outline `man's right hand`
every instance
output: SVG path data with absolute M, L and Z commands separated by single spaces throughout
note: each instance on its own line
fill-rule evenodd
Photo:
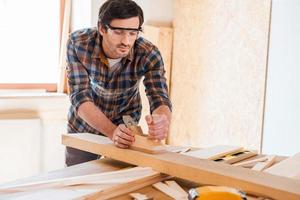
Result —
M 112 140 L 115 145 L 116 146 L 120 148 L 129 148 L 129 147 L 135 140 L 134 135 L 131 130 L 124 125 L 125 124 L 121 124 L 114 130 Z

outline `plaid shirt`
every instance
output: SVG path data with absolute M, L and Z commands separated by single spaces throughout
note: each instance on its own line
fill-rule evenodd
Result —
M 142 106 L 139 91 L 139 83 L 143 76 L 147 96 L 149 101 L 151 113 L 158 107 L 162 105 L 167 105 L 171 109 L 171 103 L 168 96 L 168 92 L 166 82 L 164 75 L 165 72 L 162 58 L 158 49 L 148 41 L 140 37 L 135 42 L 134 46 L 128 55 L 122 59 L 118 66 L 109 67 L 101 45 L 102 37 L 99 33 L 96 28 L 91 29 L 85 29 L 74 32 L 70 36 L 67 47 L 67 73 L 70 96 L 71 104 L 68 117 L 68 132 L 88 132 L 98 134 L 102 134 L 90 126 L 82 119 L 77 114 L 78 107 L 84 102 L 91 101 L 116 125 L 123 123 L 122 118 L 123 115 L 129 115 L 138 122 L 140 118 Z

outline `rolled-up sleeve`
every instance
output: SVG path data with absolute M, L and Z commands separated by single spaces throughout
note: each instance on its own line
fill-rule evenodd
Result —
M 143 82 L 145 86 L 145 91 L 148 98 L 150 107 L 150 111 L 151 113 L 157 108 L 162 105 L 164 105 L 168 106 L 170 110 L 172 110 L 172 106 L 168 93 L 168 88 L 166 83 L 165 72 L 163 61 L 160 53 L 158 49 L 154 47 L 150 52 L 145 58 L 144 65 L 146 71 L 145 73 L 145 77 Z
M 91 90 L 89 86 L 89 78 L 88 73 L 86 69 L 79 59 L 76 51 L 76 47 L 74 43 L 71 38 L 68 40 L 67 47 L 67 76 L 69 91 L 70 95 L 69 95 L 72 106 L 73 105 L 77 112 L 80 105 L 84 102 L 89 101 L 93 101 L 91 94 Z

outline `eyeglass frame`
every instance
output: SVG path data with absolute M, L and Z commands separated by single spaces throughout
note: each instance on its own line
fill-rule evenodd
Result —
M 116 27 L 112 26 L 108 24 L 105 25 L 106 29 L 110 29 L 114 31 L 114 30 L 127 31 L 135 31 L 137 32 L 136 37 L 138 36 L 139 32 L 142 32 L 143 31 L 142 27 L 136 28 L 138 29 L 134 28 L 130 28 Z

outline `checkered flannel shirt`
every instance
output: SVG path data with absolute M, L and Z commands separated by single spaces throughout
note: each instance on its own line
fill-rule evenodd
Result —
M 101 45 L 102 37 L 95 27 L 90 29 L 83 29 L 75 32 L 70 35 L 67 46 L 67 75 L 71 105 L 68 116 L 68 132 L 72 133 L 88 132 L 97 134 L 101 134 L 78 116 L 77 111 L 80 105 L 84 102 L 88 101 L 92 102 L 116 125 L 123 123 L 122 118 L 123 115 L 130 115 L 138 122 L 140 118 L 142 106 L 139 91 L 139 81 L 144 77 L 143 83 L 146 89 L 146 94 L 149 101 L 151 114 L 158 106 L 167 105 L 171 109 L 171 103 L 169 99 L 165 76 L 165 72 L 162 58 L 158 49 L 148 41 L 141 37 L 136 40 L 134 46 L 128 55 L 122 59 L 118 66 L 114 67 L 109 67 Z

